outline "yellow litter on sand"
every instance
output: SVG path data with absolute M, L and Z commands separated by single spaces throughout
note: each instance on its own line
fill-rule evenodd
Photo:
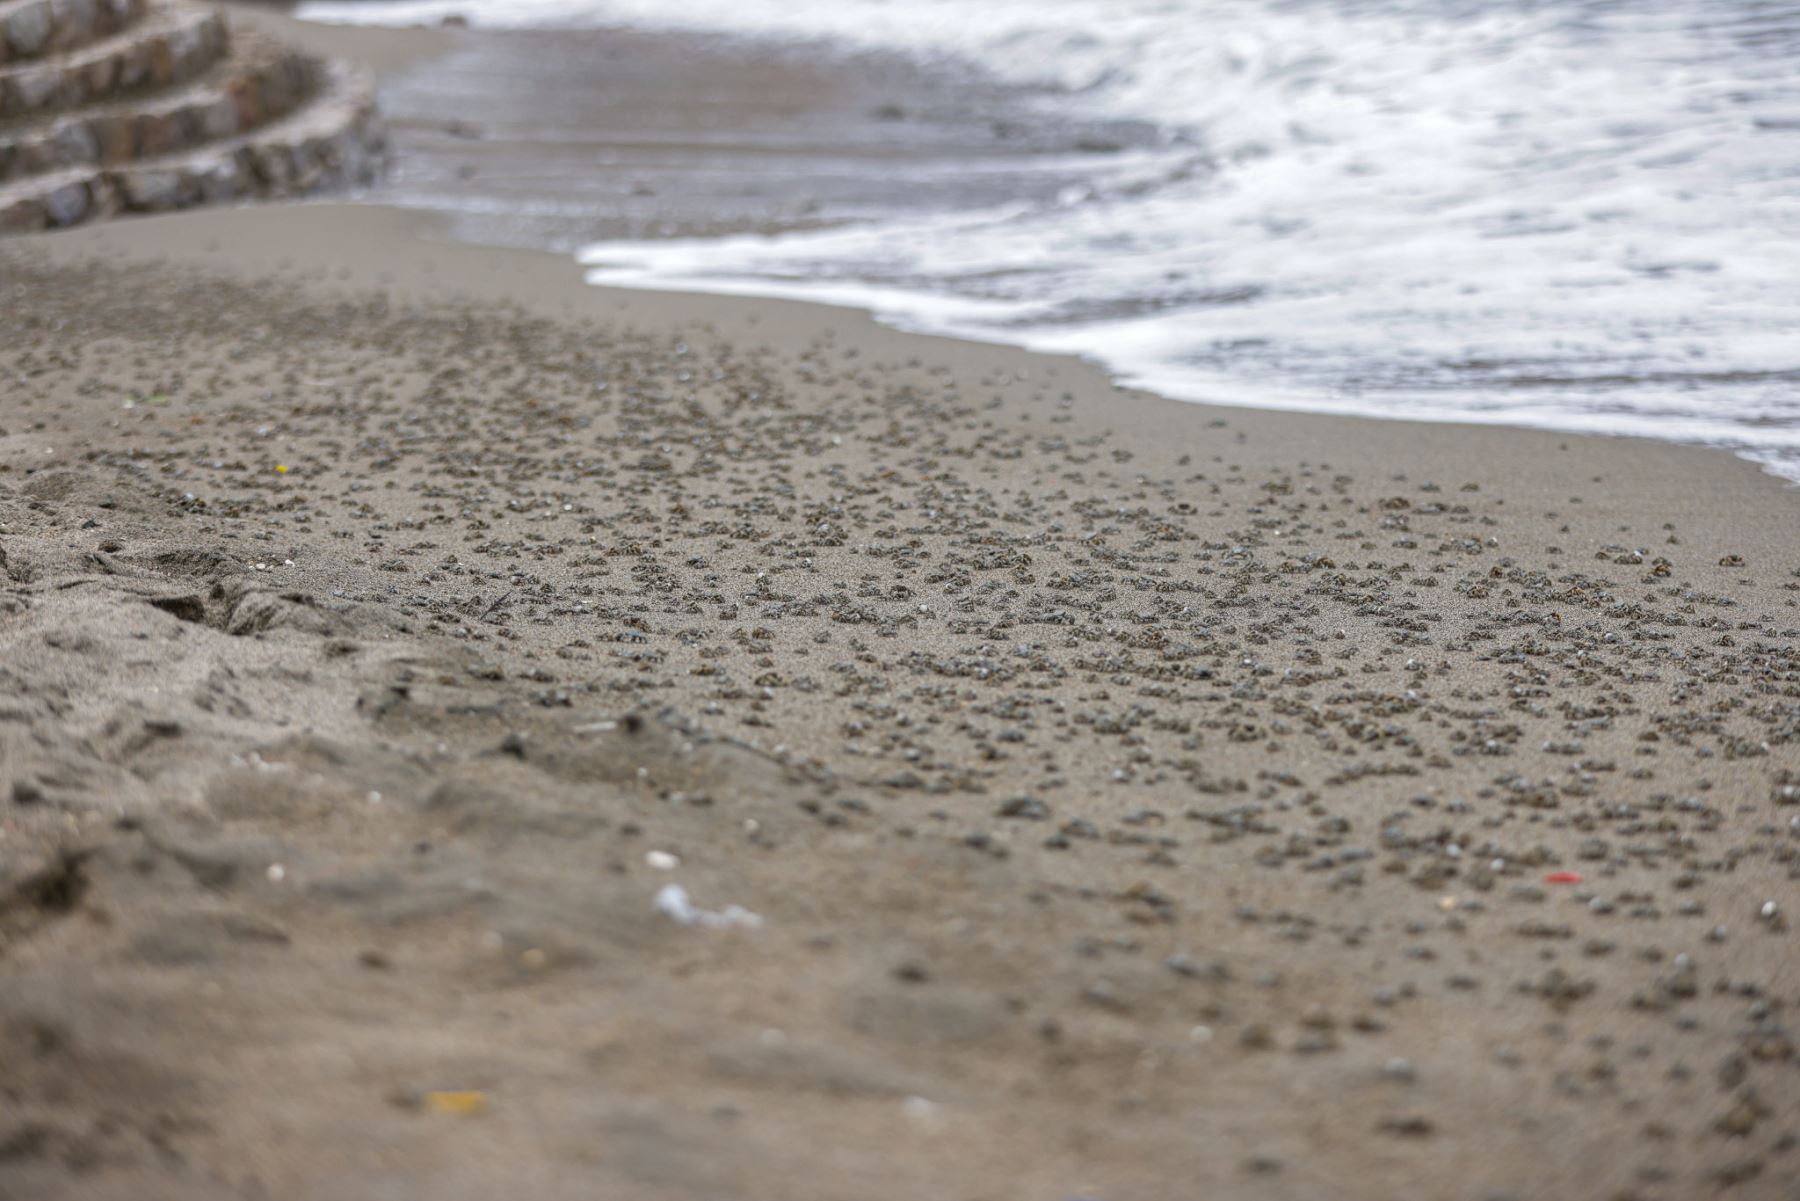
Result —
M 285 474 L 289 473 L 289 468 L 285 465 L 279 464 L 274 468 L 278 473 Z
M 423 1107 L 429 1113 L 446 1116 L 476 1116 L 485 1112 L 488 1106 L 486 1093 L 479 1091 L 435 1091 L 424 1094 Z

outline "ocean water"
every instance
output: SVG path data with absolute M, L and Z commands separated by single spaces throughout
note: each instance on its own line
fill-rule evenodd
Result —
M 1177 398 L 1228 404 L 1640 435 L 1726 446 L 1800 481 L 1800 0 L 703 0 L 361 0 L 305 5 L 302 17 L 400 23 L 462 12 L 477 24 L 690 30 L 815 43 L 820 53 L 876 49 L 953 62 L 1028 90 L 1046 113 L 1150 123 L 1152 143 L 1089 157 L 1078 178 L 1050 196 L 937 212 L 909 212 L 788 235 L 601 243 L 582 252 L 597 284 L 783 296 L 865 307 L 902 327 L 1087 355 L 1129 383 Z

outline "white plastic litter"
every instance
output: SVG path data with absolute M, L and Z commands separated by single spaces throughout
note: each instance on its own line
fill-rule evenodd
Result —
M 707 910 L 695 906 L 686 890 L 679 885 L 671 884 L 660 889 L 655 898 L 655 908 L 681 925 L 697 925 L 709 928 L 726 928 L 736 926 L 760 928 L 764 921 L 762 916 L 734 904 L 717 911 Z

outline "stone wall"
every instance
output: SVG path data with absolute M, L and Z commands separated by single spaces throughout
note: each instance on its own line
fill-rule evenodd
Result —
M 324 63 L 254 35 L 233 37 L 219 12 L 172 0 L 0 0 L 0 234 L 54 228 L 103 217 L 257 198 L 301 195 L 327 188 L 372 184 L 384 167 L 386 141 L 368 78 L 345 65 Z

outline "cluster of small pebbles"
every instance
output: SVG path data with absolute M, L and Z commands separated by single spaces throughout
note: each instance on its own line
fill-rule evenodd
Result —
M 0 1005 L 0 1078 L 37 1140 L 0 1168 L 72 1197 L 82 1179 L 201 1180 L 286 1197 L 435 1182 L 553 1196 L 736 1197 L 1789 1197 L 1800 1170 L 1800 964 L 1790 923 L 1800 878 L 1800 522 L 1792 492 L 1696 452 L 1531 438 L 1514 474 L 1464 437 L 1157 407 L 1068 362 L 882 334 L 850 318 L 769 320 L 696 301 L 687 320 L 567 317 L 422 293 L 280 289 L 163 269 L 152 286 L 19 253 L 1 262 L 0 675 L 11 802 L 1 799 L 0 964 L 21 982 Z M 104 1128 L 93 1079 L 127 1070 L 108 1020 L 133 1013 L 128 1095 L 159 1098 Z M 1669 461 L 1736 498 L 1697 515 L 1645 465 Z

